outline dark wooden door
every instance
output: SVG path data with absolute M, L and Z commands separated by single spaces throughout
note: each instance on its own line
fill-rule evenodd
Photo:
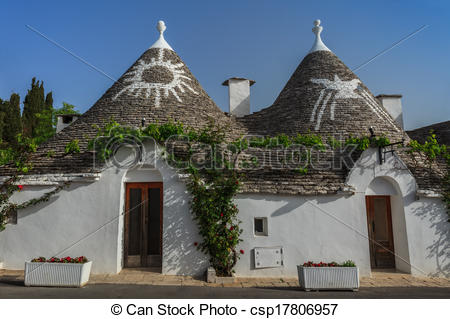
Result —
M 390 196 L 366 196 L 366 203 L 368 226 L 369 242 L 372 268 L 395 268 L 394 242 L 393 241 L 392 222 L 390 200 Z
M 162 183 L 126 183 L 126 202 L 125 225 L 125 243 L 124 251 L 125 267 L 160 267 L 162 260 L 162 218 L 163 196 L 163 187 Z

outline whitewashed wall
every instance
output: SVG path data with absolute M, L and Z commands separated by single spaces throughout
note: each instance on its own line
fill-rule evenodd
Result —
M 7 225 L 6 231 L 0 232 L 0 259 L 5 269 L 24 269 L 24 262 L 38 256 L 50 257 L 55 255 L 62 256 L 86 256 L 93 261 L 92 273 L 118 273 L 123 267 L 123 214 L 125 205 L 124 182 L 142 182 L 163 181 L 164 193 L 163 224 L 163 274 L 198 275 L 204 272 L 208 262 L 207 258 L 194 247 L 193 243 L 200 240 L 196 224 L 192 219 L 189 209 L 189 197 L 184 183 L 179 179 L 178 175 L 161 160 L 157 160 L 155 164 L 158 170 L 151 169 L 147 166 L 141 169 L 128 171 L 124 169 L 110 168 L 104 171 L 98 181 L 89 183 L 74 183 L 56 195 L 48 202 L 19 211 L 17 225 Z M 27 186 L 25 182 L 25 190 L 15 194 L 12 200 L 19 202 L 36 197 L 53 188 L 46 186 Z
M 387 161 L 382 165 L 378 164 L 377 149 L 368 149 L 362 155 L 356 166 L 351 172 L 348 177 L 347 183 L 355 187 L 358 194 L 367 191 L 371 182 L 380 177 L 389 182 L 395 188 L 398 195 L 392 197 L 392 217 L 397 268 L 417 276 L 433 276 L 450 277 L 450 223 L 447 222 L 448 218 L 445 205 L 440 198 L 417 197 L 418 192 L 417 185 L 412 175 L 403 162 L 395 156 L 387 155 Z
M 239 248 L 245 251 L 236 265 L 236 275 L 259 277 L 269 276 L 296 277 L 296 265 L 309 260 L 342 262 L 348 259 L 355 260 L 363 276 L 370 274 L 370 264 L 365 201 L 365 195 L 390 195 L 392 199 L 392 213 L 397 269 L 419 276 L 428 275 L 449 276 L 450 265 L 449 238 L 450 230 L 444 205 L 439 198 L 416 198 L 416 182 L 401 161 L 392 156 L 382 165 L 378 164 L 376 150 L 371 149 L 364 152 L 354 169 L 350 172 L 347 183 L 355 188 L 355 195 L 317 196 L 313 197 L 258 194 L 240 194 L 236 198 L 243 230 L 243 241 Z M 121 270 L 123 261 L 123 237 L 124 183 L 160 181 L 164 182 L 163 237 L 163 273 L 183 275 L 201 275 L 208 265 L 208 259 L 194 247 L 193 243 L 202 241 L 189 210 L 189 196 L 184 183 L 175 172 L 159 159 L 155 162 L 148 160 L 149 165 L 137 170 L 128 171 L 111 168 L 103 172 L 99 181 L 88 183 L 76 182 L 55 196 L 48 202 L 18 212 L 18 225 L 8 225 L 5 231 L 0 232 L 0 260 L 6 269 L 23 269 L 24 261 L 39 256 L 50 257 L 59 253 L 64 256 L 84 255 L 93 260 L 93 273 L 115 273 Z M 267 247 L 282 246 L 284 251 L 284 266 L 277 268 L 255 269 L 252 251 L 256 247 Z M 36 186 L 27 186 L 13 198 L 18 201 L 36 197 L 52 187 Z M 253 217 L 268 217 L 268 236 L 254 236 L 253 231 Z
M 103 173 L 99 181 L 91 183 L 72 183 L 68 188 L 61 191 L 47 202 L 18 211 L 17 225 L 7 225 L 6 230 L 0 233 L 0 257 L 6 269 L 24 269 L 24 262 L 39 256 L 49 257 L 54 256 L 86 256 L 94 261 L 92 271 L 98 273 L 114 273 L 118 271 L 117 256 L 117 250 L 119 217 L 120 191 L 121 187 L 120 176 L 111 169 Z M 24 191 L 14 194 L 13 200 L 18 202 L 37 197 L 49 190 L 53 187 L 29 186 L 25 184 Z
M 356 193 L 349 195 L 317 196 L 313 197 L 260 194 L 242 194 L 237 197 L 236 202 L 240 210 L 240 217 L 244 231 L 241 246 L 245 253 L 238 262 L 235 275 L 256 277 L 269 276 L 279 276 L 292 277 L 296 276 L 296 265 L 309 261 L 340 262 L 351 259 L 359 266 L 362 277 L 371 274 L 365 199 L 365 195 L 390 195 L 397 269 L 418 276 L 427 276 L 431 275 L 450 276 L 450 224 L 446 222 L 448 218 L 444 204 L 439 198 L 416 198 L 416 182 L 402 161 L 394 156 L 387 156 L 387 161 L 380 166 L 376 149 L 370 149 L 365 151 L 360 159 L 348 176 L 347 184 L 354 187 Z M 254 263 L 253 248 L 258 247 L 271 247 L 282 246 L 284 251 L 284 267 L 256 269 Z M 268 217 L 268 236 L 255 236 L 253 230 L 254 217 Z
M 361 275 L 370 275 L 370 258 L 367 244 L 362 236 L 353 230 L 367 234 L 367 227 L 365 207 L 365 202 L 342 196 L 330 196 L 308 197 L 291 196 L 243 194 L 239 196 L 236 201 L 240 211 L 243 231 L 243 241 L 240 246 L 246 252 L 238 262 L 235 275 L 245 277 L 262 277 L 266 276 L 275 277 L 297 277 L 297 265 L 308 261 L 341 262 L 351 259 L 359 266 Z M 283 246 L 284 267 L 255 269 L 253 251 L 254 247 L 270 247 L 273 246 Z M 268 217 L 268 236 L 254 236 L 253 231 L 253 217 Z

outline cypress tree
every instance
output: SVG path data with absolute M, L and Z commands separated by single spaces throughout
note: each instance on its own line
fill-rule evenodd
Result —
M 5 113 L 3 133 L 3 140 L 11 144 L 15 144 L 17 140 L 16 138 L 18 134 L 22 132 L 22 126 L 20 112 L 20 97 L 17 93 L 13 93 L 10 98 L 9 102 L 6 106 Z
M 36 132 L 39 122 L 39 114 L 43 111 L 45 107 L 44 92 L 43 83 L 35 80 L 37 79 L 33 77 L 31 85 L 31 89 L 29 89 L 26 96 L 24 100 L 24 107 L 22 119 L 24 136 L 32 137 L 36 137 Z
M 41 143 L 49 138 L 54 135 L 55 131 L 53 124 L 53 111 L 54 113 L 53 104 L 52 92 L 49 92 L 46 96 L 44 106 L 42 110 L 37 115 L 39 119 L 37 127 L 35 131 L 35 137 L 37 143 Z M 43 88 L 41 84 L 42 90 L 43 94 Z
M 2 144 L 3 140 L 4 121 L 5 115 L 5 109 L 4 104 L 5 104 L 1 98 L 0 100 L 0 144 Z

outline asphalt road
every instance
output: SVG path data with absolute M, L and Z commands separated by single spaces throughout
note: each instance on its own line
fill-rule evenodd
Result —
M 166 299 L 170 298 L 183 299 L 190 298 L 214 299 L 227 298 L 231 299 L 248 298 L 282 299 L 321 298 L 339 299 L 348 298 L 428 298 L 432 299 L 439 298 L 450 298 L 450 288 L 426 287 L 399 287 L 377 288 L 361 288 L 358 292 L 342 291 L 327 291 L 305 292 L 293 287 L 279 288 L 221 288 L 207 287 L 130 285 L 112 284 L 94 284 L 81 288 L 56 288 L 34 287 L 24 287 L 22 282 L 0 282 L 0 299 L 12 298 L 71 299 L 79 299 L 112 298 L 119 299 L 124 298 L 137 299 L 141 298 L 150 299 Z

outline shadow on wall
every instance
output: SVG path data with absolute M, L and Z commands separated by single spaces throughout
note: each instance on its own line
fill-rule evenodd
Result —
M 443 209 L 443 205 L 441 201 L 435 200 L 437 201 L 422 201 L 419 207 L 412 210 L 412 213 L 417 216 L 423 221 L 427 220 L 431 224 L 430 228 L 434 230 L 434 236 L 436 238 L 432 244 L 426 247 L 428 253 L 426 257 L 430 259 L 434 258 L 437 266 L 437 271 L 428 275 L 433 276 L 441 276 L 450 277 L 450 224 L 448 221 L 448 216 Z
M 29 207 L 22 209 L 17 212 L 18 216 L 18 219 L 26 217 L 30 215 L 41 211 L 48 206 L 52 204 L 58 200 L 60 196 L 66 192 L 71 192 L 75 190 L 80 187 L 84 186 L 86 184 L 78 183 L 74 183 L 61 190 L 61 192 L 53 195 L 46 201 L 41 202 L 38 204 L 29 206 Z M 53 190 L 57 187 L 55 186 L 34 186 L 26 190 L 27 195 L 25 199 L 19 202 L 26 201 L 30 199 L 36 199 L 43 195 L 43 194 Z
M 201 242 L 195 221 L 192 221 L 188 200 L 188 196 L 180 196 L 181 187 L 173 184 L 169 185 L 165 183 L 164 198 L 165 205 L 163 212 L 164 217 L 163 248 L 163 255 L 164 271 L 170 273 L 181 275 L 189 275 L 202 276 L 208 265 L 208 258 L 196 248 L 194 242 Z

